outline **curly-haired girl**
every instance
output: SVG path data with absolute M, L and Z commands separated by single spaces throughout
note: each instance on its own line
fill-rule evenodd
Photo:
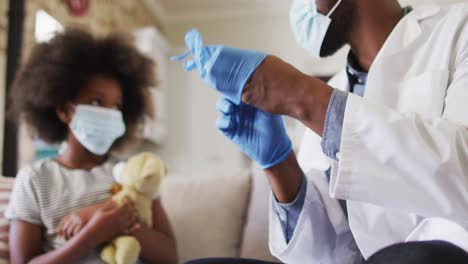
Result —
M 6 216 L 11 220 L 10 239 L 11 263 L 101 263 L 98 247 L 119 235 L 130 234 L 137 238 L 142 248 L 140 260 L 150 263 L 176 263 L 175 239 L 168 219 L 158 198 L 153 203 L 154 228 L 149 228 L 138 222 L 135 210 L 130 202 L 119 208 L 109 200 L 110 196 L 109 190 L 113 182 L 112 169 L 116 161 L 109 155 L 110 151 L 135 138 L 137 130 L 147 116 L 152 116 L 149 88 L 155 84 L 152 61 L 139 53 L 124 36 L 115 34 L 97 39 L 87 32 L 75 29 L 68 29 L 48 42 L 36 45 L 29 59 L 18 72 L 11 95 L 11 114 L 17 119 L 24 120 L 40 139 L 50 143 L 66 142 L 66 147 L 57 157 L 38 161 L 31 166 L 21 169 L 18 174 Z

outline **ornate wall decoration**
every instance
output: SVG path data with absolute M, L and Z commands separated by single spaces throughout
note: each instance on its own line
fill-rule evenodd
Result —
M 52 16 L 65 26 L 78 26 L 89 30 L 98 35 L 106 34 L 112 31 L 132 31 L 137 28 L 148 26 L 153 26 L 161 30 L 161 21 L 154 14 L 145 0 L 90 0 L 87 12 L 82 16 L 76 16 L 70 11 L 68 6 L 64 0 L 26 0 L 25 39 L 25 47 L 26 54 L 34 44 L 35 15 L 38 10 L 43 10 Z

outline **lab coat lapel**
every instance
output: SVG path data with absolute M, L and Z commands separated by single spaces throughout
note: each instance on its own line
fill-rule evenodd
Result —
M 411 12 L 407 15 L 399 22 L 382 47 L 370 69 L 364 97 L 375 101 L 383 103 L 389 107 L 396 108 L 398 99 L 398 93 L 395 89 L 401 81 L 413 77 L 407 76 L 408 72 L 406 67 L 410 67 L 410 65 L 405 65 L 401 63 L 400 56 L 405 56 L 404 54 L 411 49 L 411 45 L 418 39 L 422 32 L 419 20 L 430 17 L 436 14 L 440 11 L 440 7 L 436 6 L 430 6 L 418 9 Z
M 416 76 L 410 69 L 415 66 L 407 60 L 407 56 L 413 52 L 415 42 L 421 37 L 423 31 L 420 25 L 420 20 L 430 17 L 438 13 L 441 8 L 433 6 L 415 10 L 403 18 L 388 38 L 375 60 L 369 72 L 364 98 L 377 102 L 397 110 L 403 110 L 400 103 L 403 96 L 399 89 L 405 88 L 404 81 L 414 80 Z M 407 236 L 415 225 L 422 220 L 419 216 L 403 213 L 393 211 L 389 213 L 388 209 L 371 204 L 353 201 L 348 201 L 349 224 L 363 254 L 366 257 L 387 245 L 393 244 L 399 242 L 399 238 Z M 375 240 L 376 236 L 380 240 Z M 418 70 L 427 70 L 418 68 Z

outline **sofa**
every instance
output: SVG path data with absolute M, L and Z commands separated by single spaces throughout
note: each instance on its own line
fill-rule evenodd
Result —
M 268 206 L 270 190 L 265 176 L 260 169 L 255 167 L 242 173 L 233 175 L 197 175 L 183 176 L 171 175 L 166 178 L 161 188 L 161 198 L 175 232 L 178 246 L 179 263 L 183 263 L 188 260 L 207 257 L 237 257 L 276 261 L 270 254 L 268 248 Z M 15 178 L 0 177 L 0 264 L 8 263 L 8 221 L 3 216 Z

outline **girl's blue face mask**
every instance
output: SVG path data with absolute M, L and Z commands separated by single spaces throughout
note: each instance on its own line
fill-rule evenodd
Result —
M 123 119 L 122 113 L 118 110 L 88 105 L 77 105 L 75 108 L 74 116 L 69 126 L 73 134 L 82 145 L 93 154 L 101 156 L 106 154 L 117 139 L 124 135 L 126 128 Z
M 328 14 L 326 15 L 319 13 L 316 5 L 316 0 L 294 0 L 290 13 L 290 24 L 296 40 L 302 48 L 304 48 L 308 53 L 317 58 L 320 58 L 321 49 L 328 29 L 332 21 L 330 17 L 342 1 L 343 0 L 338 0 Z

